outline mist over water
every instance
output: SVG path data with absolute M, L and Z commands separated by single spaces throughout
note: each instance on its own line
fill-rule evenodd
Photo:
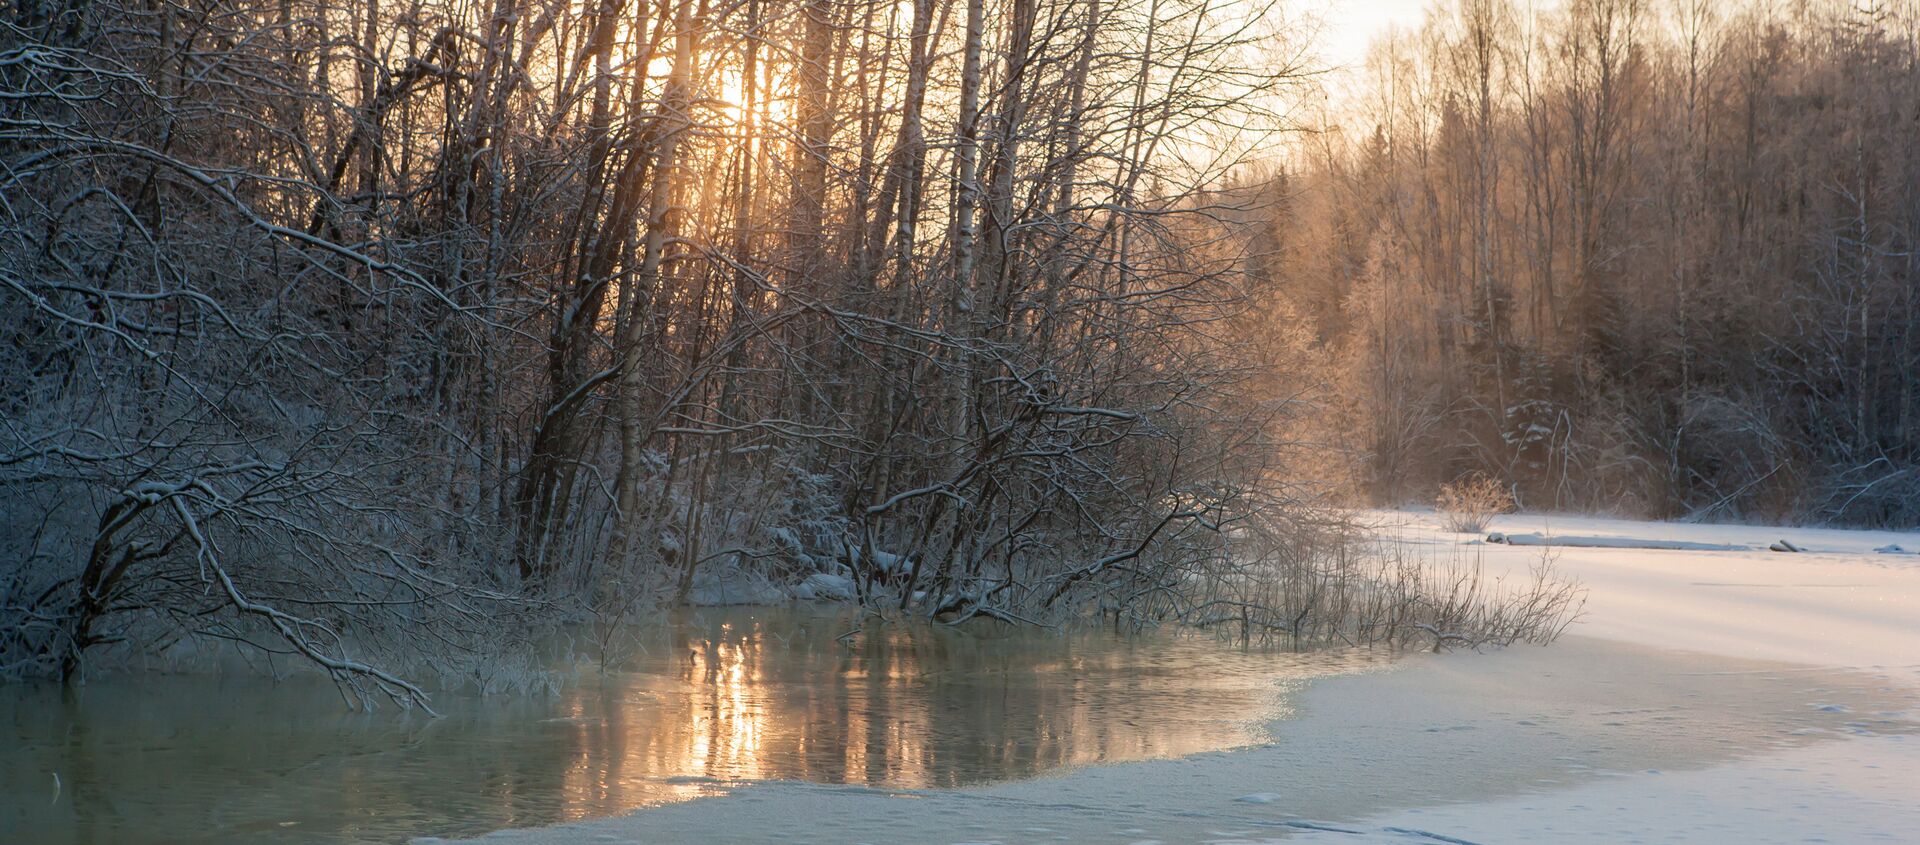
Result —
M 61 843 L 391 842 L 585 819 L 723 792 L 731 782 L 771 779 L 907 788 L 960 786 L 1031 777 L 1063 767 L 1178 756 L 1266 742 L 1266 722 L 1288 715 L 1288 692 L 1312 677 L 1357 671 L 1387 661 L 1385 653 L 1244 651 L 1209 638 L 984 628 L 966 631 L 897 624 L 839 642 L 855 621 L 846 615 L 757 609 L 695 612 L 637 634 L 631 658 L 605 677 L 589 669 L 555 696 L 438 696 L 439 719 L 393 711 L 349 712 L 330 685 L 305 677 L 275 683 L 254 677 L 146 676 L 98 679 L 65 696 L 57 686 L 12 687 L 0 695 L 0 825 L 14 842 Z

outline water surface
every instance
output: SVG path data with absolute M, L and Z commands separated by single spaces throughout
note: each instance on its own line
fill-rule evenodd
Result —
M 1236 648 L 1206 637 L 1125 636 L 1094 630 L 1063 633 L 988 627 L 963 631 L 893 624 L 841 641 L 854 622 L 847 615 L 759 609 L 696 612 L 637 634 L 633 657 L 605 676 L 589 671 L 553 696 L 437 696 L 441 716 L 348 711 L 330 686 L 307 678 L 274 683 L 254 677 L 146 676 L 97 679 L 69 695 L 52 686 L 0 687 L 0 827 L 9 842 L 70 843 L 402 842 L 415 835 L 451 836 L 585 819 L 718 793 L 743 781 L 786 780 L 912 788 L 962 786 L 1030 777 L 1065 767 L 1177 756 L 1264 743 L 1267 722 L 1287 715 L 1289 692 L 1311 677 L 1363 670 L 1386 656 L 1362 651 L 1294 652 Z

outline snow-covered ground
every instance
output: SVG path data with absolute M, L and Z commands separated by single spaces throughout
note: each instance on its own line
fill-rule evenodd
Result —
M 1586 618 L 1555 646 L 1415 658 L 1390 671 L 1322 680 L 1296 695 L 1294 717 L 1271 724 L 1272 745 L 1238 751 L 1076 770 L 1028 781 L 965 790 L 897 791 L 787 783 L 744 784 L 727 795 L 648 809 L 622 818 L 491 835 L 487 841 L 539 843 L 676 842 L 1186 842 L 1651 843 L 1912 842 L 1920 835 L 1920 557 L 1874 552 L 1888 544 L 1920 549 L 1920 535 L 1653 523 L 1564 517 L 1508 516 L 1493 530 L 1554 536 L 1672 541 L 1742 547 L 1743 551 L 1650 550 L 1597 544 L 1551 549 L 1556 567 L 1590 587 Z M 1540 560 L 1543 547 L 1494 545 L 1439 530 L 1431 514 L 1375 513 L 1383 534 L 1449 554 L 1479 555 L 1491 572 L 1521 572 Z M 1783 538 L 1808 552 L 1764 551 Z
M 1590 589 L 1587 617 L 1573 630 L 1583 636 L 1740 657 L 1839 667 L 1885 669 L 1920 685 L 1920 555 L 1874 551 L 1889 546 L 1920 550 L 1920 533 L 1662 523 L 1560 516 L 1512 515 L 1497 518 L 1489 531 L 1623 541 L 1648 540 L 1745 547 L 1747 551 L 1683 551 L 1655 549 L 1496 545 L 1441 530 L 1432 514 L 1382 512 L 1369 515 L 1383 534 L 1413 543 L 1470 544 L 1459 551 L 1482 556 L 1490 571 L 1521 571 L 1549 552 L 1557 569 L 1578 579 Z M 1768 546 L 1783 539 L 1807 551 L 1799 553 L 1769 552 Z
M 1622 520 L 1518 515 L 1499 518 L 1494 530 L 1563 536 L 1744 546 L 1747 552 L 1705 552 L 1562 546 L 1553 549 L 1555 565 L 1589 586 L 1588 613 L 1576 636 L 1798 665 L 1789 671 L 1851 675 L 1885 697 L 1866 714 L 1845 702 L 1808 695 L 1807 708 L 1856 715 L 1842 727 L 1843 741 L 1809 743 L 1691 771 L 1630 774 L 1567 789 L 1549 790 L 1489 801 L 1403 809 L 1366 819 L 1367 839 L 1386 842 L 1759 843 L 1920 842 L 1920 740 L 1912 723 L 1920 714 L 1920 559 L 1920 534 L 1637 522 Z M 1410 542 L 1458 543 L 1424 514 L 1376 514 L 1383 529 Z M 1509 570 L 1538 559 L 1540 548 L 1476 546 L 1491 570 Z M 1317 834 L 1306 841 L 1351 841 L 1349 835 Z M 1768 551 L 1782 539 L 1803 552 Z

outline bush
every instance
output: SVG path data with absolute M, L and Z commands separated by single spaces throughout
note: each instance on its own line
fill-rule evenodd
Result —
M 1442 486 L 1435 507 L 1442 516 L 1444 525 L 1450 530 L 1462 533 L 1477 533 L 1485 530 L 1493 517 L 1511 510 L 1515 502 L 1504 485 L 1492 478 L 1475 472 Z

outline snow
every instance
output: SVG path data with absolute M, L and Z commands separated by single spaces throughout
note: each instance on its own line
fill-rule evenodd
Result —
M 776 583 L 759 574 L 726 567 L 715 567 L 696 576 L 688 597 L 690 605 L 704 607 L 747 606 L 752 605 L 767 606 L 784 604 L 791 601 L 847 601 L 856 598 L 856 587 L 850 578 L 833 574 L 815 572 L 797 584 L 785 585 Z
M 1920 558 L 1876 553 L 1887 544 L 1920 548 L 1920 533 L 1668 523 L 1563 516 L 1509 515 L 1496 518 L 1493 529 L 1503 533 L 1616 540 L 1618 547 L 1470 545 L 1493 573 L 1522 572 L 1548 554 L 1559 571 L 1578 578 L 1590 591 L 1585 618 L 1574 629 L 1577 635 L 1746 658 L 1860 669 L 1905 667 L 1911 681 L 1920 651 Z M 1457 547 L 1472 539 L 1443 530 L 1431 514 L 1384 512 L 1370 515 L 1382 534 L 1410 545 Z M 1742 548 L 1737 551 L 1631 548 L 1652 541 Z M 1771 552 L 1765 546 L 1783 539 L 1805 550 L 1797 554 Z
M 912 562 L 904 556 L 882 550 L 875 549 L 872 553 L 872 563 L 874 568 L 881 572 L 890 574 L 905 573 Z
M 1170 842 L 1587 843 L 1908 841 L 1920 818 L 1920 558 L 1874 552 L 1882 546 L 1920 547 L 1916 534 L 1656 523 L 1548 516 L 1501 516 L 1494 527 L 1503 532 L 1639 542 L 1579 546 L 1488 545 L 1441 529 L 1432 514 L 1374 513 L 1380 531 L 1404 544 L 1478 557 L 1493 574 L 1521 573 L 1545 557 L 1590 588 L 1586 619 L 1555 646 L 1411 658 L 1389 671 L 1330 678 L 1287 693 L 1292 716 L 1269 724 L 1272 745 L 1192 757 L 1085 768 L 1028 781 L 957 790 L 904 791 L 783 782 L 731 784 L 729 794 L 643 810 L 630 816 L 490 835 L 486 841 L 562 845 L 593 842 Z M 1649 542 L 1735 547 L 1739 550 L 1640 548 Z M 1782 539 L 1808 551 L 1796 554 L 1765 550 Z
M 824 573 L 815 573 L 807 577 L 801 586 L 805 589 L 808 597 L 824 600 L 853 600 L 856 596 L 856 588 L 852 580 L 843 576 Z
M 747 605 L 766 605 L 783 603 L 792 598 L 790 591 L 755 574 L 728 567 L 714 567 L 700 572 L 695 578 L 688 595 L 690 605 L 705 607 L 717 607 Z
M 1600 537 L 1553 535 L 1533 533 L 1508 534 L 1500 532 L 1492 532 L 1487 536 L 1486 543 L 1520 546 L 1553 546 L 1587 548 L 1639 549 L 1685 551 L 1747 551 L 1750 547 L 1724 544 L 1622 537 Z
M 1532 513 L 1495 516 L 1492 528 L 1507 533 L 1533 533 L 1551 536 L 1569 535 L 1626 540 L 1651 540 L 1760 548 L 1782 538 L 1812 550 L 1846 554 L 1864 554 L 1886 545 L 1920 546 L 1920 533 L 1912 532 L 1675 522 L 1659 522 L 1599 517 Z M 1436 514 L 1411 511 L 1371 511 L 1361 515 L 1384 531 L 1431 540 L 1457 541 L 1465 538 L 1441 528 Z
M 1896 736 L 1883 739 L 1866 752 L 1856 743 L 1830 743 L 1806 747 L 1702 771 L 1649 773 L 1567 790 L 1473 804 L 1415 809 L 1374 821 L 1365 832 L 1374 843 L 1456 843 L 1539 842 L 1602 845 L 1637 845 L 1641 843 L 1909 843 L 1920 822 L 1914 778 L 1920 771 L 1920 738 Z M 1289 842 L 1352 842 L 1351 837 L 1290 837 Z

